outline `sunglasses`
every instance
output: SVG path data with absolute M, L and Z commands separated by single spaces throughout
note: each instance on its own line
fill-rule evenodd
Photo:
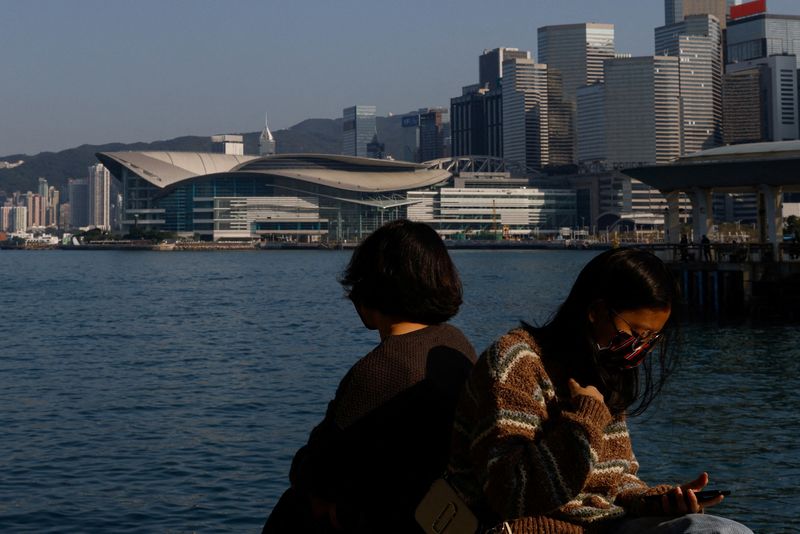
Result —
M 662 337 L 662 332 L 654 332 L 644 335 L 637 333 L 626 320 L 614 311 L 610 309 L 609 319 L 617 331 L 607 346 L 603 347 L 598 346 L 598 350 L 602 353 L 601 359 L 607 363 L 625 369 L 635 368 L 640 365 L 658 340 Z M 630 333 L 620 330 L 617 326 L 616 318 L 621 320 L 628 326 Z

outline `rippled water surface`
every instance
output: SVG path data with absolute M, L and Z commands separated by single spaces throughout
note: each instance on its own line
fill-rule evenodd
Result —
M 335 280 L 349 258 L 348 252 L 291 251 L 203 253 L 1 251 L 0 262 L 4 341 L 0 354 L 0 532 L 256 532 L 285 486 L 290 457 L 320 417 L 346 369 L 377 342 L 377 334 L 364 330 Z M 800 328 L 686 327 L 682 368 L 656 406 L 631 424 L 644 479 L 651 483 L 688 481 L 707 469 L 715 486 L 733 489 L 734 495 L 718 508 L 719 513 L 749 523 L 756 532 L 795 532 L 800 503 L 800 392 Z M 593 254 L 575 251 L 454 251 L 464 281 L 466 302 L 454 323 L 463 328 L 479 350 L 519 320 L 544 321 L 564 297 L 578 271 Z

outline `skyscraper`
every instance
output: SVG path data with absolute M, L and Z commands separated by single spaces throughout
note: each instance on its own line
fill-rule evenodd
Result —
M 259 156 L 268 156 L 276 154 L 276 142 L 268 126 L 268 119 L 265 113 L 265 124 L 263 129 L 259 138 Z
M 727 60 L 728 64 L 769 57 L 775 55 L 794 55 L 796 60 L 796 69 L 800 69 L 800 16 L 767 14 L 767 12 L 748 17 L 729 21 L 727 33 Z
M 516 58 L 503 63 L 504 72 L 502 93 L 503 103 L 502 119 L 503 135 L 503 159 L 531 168 L 541 168 L 549 163 L 548 118 L 547 89 L 548 67 L 542 64 L 537 64 L 531 59 Z
M 748 138 L 752 142 L 794 140 L 800 138 L 800 111 L 798 107 L 798 72 L 796 68 L 796 58 L 792 55 L 774 55 L 767 58 L 761 58 L 728 65 L 728 73 L 725 77 L 725 110 L 726 142 L 745 142 Z
M 679 96 L 679 58 L 657 56 L 611 59 L 606 62 L 605 77 L 605 99 L 608 160 L 618 167 L 668 163 L 680 156 L 681 137 L 680 132 L 681 118 Z
M 707 14 L 714 15 L 718 20 L 722 28 L 725 28 L 728 13 L 730 5 L 737 5 L 742 0 L 665 0 L 665 25 L 669 25 L 683 21 L 686 18 L 693 15 L 703 15 Z
M 606 138 L 606 117 L 605 94 L 605 84 L 597 83 L 579 88 L 577 92 L 577 118 L 576 122 L 577 136 L 577 159 L 579 163 L 604 163 L 608 158 L 608 152 Z
M 687 154 L 720 145 L 722 141 L 722 35 L 718 19 L 713 15 L 688 15 L 683 21 L 655 29 L 655 46 L 657 55 L 679 57 L 681 116 L 682 114 L 681 141 L 681 154 Z
M 420 161 L 428 161 L 445 157 L 445 139 L 449 134 L 449 110 L 441 108 L 427 108 L 419 111 L 419 141 Z
M 479 58 L 479 82 L 482 86 L 486 86 L 491 90 L 499 87 L 503 74 L 503 61 L 517 58 L 522 59 L 530 59 L 530 52 L 514 48 L 500 47 L 493 49 L 486 49 Z
M 110 206 L 111 202 L 110 195 L 110 185 L 111 176 L 108 170 L 102 164 L 99 164 L 88 167 L 88 202 L 89 224 L 103 230 L 111 230 L 110 217 Z
M 222 134 L 224 135 L 215 135 L 211 137 L 212 147 L 212 152 L 233 155 L 244 155 L 244 143 L 242 135 Z
M 68 179 L 68 190 L 70 209 L 69 227 L 73 228 L 79 228 L 89 225 L 89 194 L 88 179 L 85 178 L 81 179 Z
M 575 162 L 575 120 L 576 92 L 579 87 L 603 81 L 604 73 L 603 67 L 604 61 L 615 56 L 614 24 L 583 23 L 542 27 L 538 29 L 538 46 L 539 62 L 547 65 L 549 79 L 549 164 L 558 165 Z
M 376 106 L 371 106 L 358 105 L 343 109 L 343 124 L 342 153 L 346 155 L 364 157 L 368 155 L 367 145 L 372 142 L 377 133 L 376 124 Z
M 450 112 L 451 124 L 452 156 L 477 155 L 485 155 L 503 158 L 502 113 L 503 105 L 501 88 L 491 90 L 480 84 L 463 87 L 461 96 L 452 98 Z

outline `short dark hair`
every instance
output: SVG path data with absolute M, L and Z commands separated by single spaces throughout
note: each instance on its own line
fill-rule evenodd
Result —
M 426 224 L 402 219 L 387 223 L 368 236 L 355 250 L 340 282 L 353 302 L 386 314 L 425 324 L 436 324 L 447 321 L 457 313 L 462 301 L 462 285 L 457 271 L 443 242 L 435 230 Z

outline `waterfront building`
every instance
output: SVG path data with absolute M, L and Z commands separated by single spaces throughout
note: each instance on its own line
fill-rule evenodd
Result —
M 503 101 L 502 88 L 490 89 L 486 85 L 476 84 L 462 88 L 462 96 L 452 98 L 450 102 L 451 134 L 452 143 L 451 148 L 453 156 L 483 155 L 497 157 L 503 157 Z
M 225 135 L 215 135 L 211 137 L 212 147 L 212 152 L 217 153 L 233 155 L 244 155 L 244 145 L 243 136 L 241 135 L 223 134 Z
M 29 228 L 28 221 L 28 208 L 25 206 L 11 205 L 13 206 L 4 206 L 0 207 L 0 231 L 11 233 L 18 232 L 24 232 Z
M 679 58 L 663 56 L 617 58 L 606 61 L 605 73 L 606 137 L 609 163 L 618 168 L 670 162 L 680 156 L 681 144 L 681 109 L 679 97 Z
M 70 207 L 69 226 L 72 228 L 79 228 L 88 226 L 90 224 L 89 191 L 88 179 L 85 178 L 81 179 L 68 179 L 68 194 Z M 138 193 L 135 191 L 131 191 L 132 196 Z
M 107 231 L 111 229 L 111 176 L 108 170 L 101 164 L 89 166 L 87 183 L 88 189 L 88 224 L 97 228 Z
M 331 240 L 358 240 L 388 220 L 406 216 L 408 190 L 427 189 L 450 179 L 449 171 L 406 162 L 349 157 L 340 155 L 282 154 L 268 157 L 236 156 L 217 154 L 168 152 L 110 152 L 97 154 L 98 158 L 122 184 L 124 203 L 124 228 L 154 229 L 207 240 L 248 239 L 258 238 L 308 241 Z
M 727 64 L 732 64 L 779 55 L 794 55 L 796 62 L 795 69 L 800 69 L 800 16 L 759 13 L 754 15 L 729 21 L 727 32 Z
M 490 90 L 501 88 L 501 80 L 503 77 L 503 63 L 508 60 L 515 59 L 531 59 L 530 51 L 520 50 L 516 48 L 502 47 L 492 49 L 485 49 L 479 59 L 479 83 L 481 87 L 486 87 Z
M 273 135 L 268 126 L 268 119 L 265 113 L 265 124 L 259 138 L 259 156 L 268 156 L 276 154 L 276 142 Z
M 800 114 L 798 108 L 798 74 L 795 55 L 777 55 L 770 57 L 744 61 L 728 65 L 724 81 L 724 124 L 725 142 L 729 144 L 752 142 L 793 140 L 800 138 Z
M 541 188 L 531 186 L 528 180 L 478 176 L 466 178 L 462 177 L 450 185 L 429 191 L 409 191 L 408 198 L 417 202 L 408 207 L 408 218 L 429 224 L 445 237 L 482 238 L 519 238 L 542 237 L 555 234 L 558 228 L 575 226 L 575 191 L 568 188 Z
M 679 90 L 682 120 L 681 129 L 681 155 L 707 149 L 722 144 L 722 78 L 723 72 L 722 49 L 722 34 L 719 21 L 714 15 L 689 15 L 679 22 L 655 29 L 655 47 L 657 55 L 679 57 Z
M 532 169 L 539 169 L 550 163 L 548 131 L 548 69 L 546 65 L 538 64 L 531 59 L 514 58 L 505 62 L 502 94 L 503 102 L 503 155 L 504 159 Z
M 538 61 L 548 67 L 548 99 L 549 127 L 548 136 L 549 164 L 554 165 L 570 164 L 576 162 L 576 142 L 575 123 L 577 88 L 603 81 L 604 73 L 604 61 L 615 57 L 614 24 L 583 23 L 542 27 L 538 29 Z
M 348 156 L 367 157 L 367 146 L 373 139 L 377 133 L 376 124 L 376 106 L 358 105 L 343 109 L 343 124 L 342 147 L 342 154 Z

